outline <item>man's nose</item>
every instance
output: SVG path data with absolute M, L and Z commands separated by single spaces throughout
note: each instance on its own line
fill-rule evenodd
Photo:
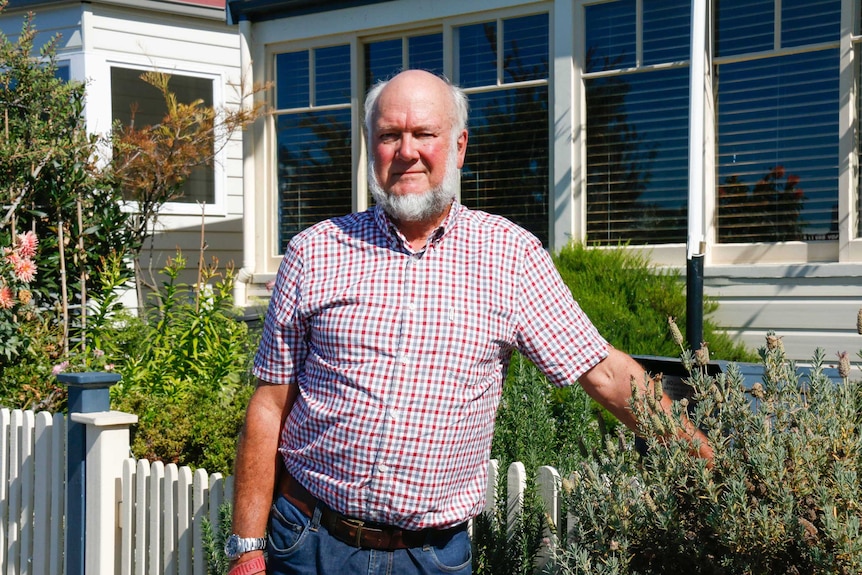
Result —
M 403 134 L 399 142 L 398 153 L 399 157 L 406 160 L 414 160 L 418 158 L 418 149 L 415 141 L 411 134 Z

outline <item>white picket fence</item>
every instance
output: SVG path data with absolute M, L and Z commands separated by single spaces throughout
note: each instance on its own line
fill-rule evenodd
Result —
M 206 575 L 207 569 L 203 540 L 203 526 L 205 519 L 218 530 L 220 504 L 231 499 L 232 478 L 174 465 L 129 459 L 127 442 L 124 453 L 109 453 L 112 449 L 94 447 L 88 451 L 87 515 L 109 524 L 86 529 L 86 575 Z M 66 418 L 62 415 L 2 408 L 0 412 L 0 575 L 67 575 L 67 569 L 64 561 L 66 457 Z M 521 511 L 528 478 L 521 463 L 513 463 L 507 471 L 507 505 L 509 526 L 513 527 Z M 537 480 L 548 515 L 560 526 L 560 476 L 552 467 L 542 467 Z M 494 508 L 499 467 L 493 459 L 489 464 L 487 510 Z M 105 480 L 103 471 L 118 466 L 121 472 Z M 90 486 L 91 476 L 100 474 L 99 484 Z M 119 457 L 119 462 L 98 461 L 107 457 Z M 98 440 L 87 439 L 91 446 L 98 446 Z
M 222 503 L 232 498 L 232 478 L 225 479 L 218 473 L 209 475 L 202 468 L 193 472 L 189 467 L 139 460 L 127 459 L 123 464 L 121 483 L 121 498 L 119 502 L 119 573 L 123 575 L 206 575 L 207 569 L 203 539 L 203 524 L 206 519 L 215 531 L 219 528 L 219 509 Z
M 28 411 L 1 409 L 0 414 L 0 515 L 2 526 L 0 533 L 0 575 L 30 574 L 35 575 L 51 575 L 64 572 L 63 563 L 65 491 L 65 417 L 44 412 L 36 413 Z

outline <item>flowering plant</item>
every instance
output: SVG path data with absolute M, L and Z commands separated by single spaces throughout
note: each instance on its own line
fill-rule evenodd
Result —
M 20 321 L 34 319 L 37 311 L 33 293 L 30 289 L 30 283 L 34 280 L 37 273 L 37 266 L 34 259 L 38 246 L 38 239 L 35 233 L 29 231 L 12 237 L 12 246 L 0 248 L 0 352 L 8 361 L 19 354 L 26 342 L 20 331 Z

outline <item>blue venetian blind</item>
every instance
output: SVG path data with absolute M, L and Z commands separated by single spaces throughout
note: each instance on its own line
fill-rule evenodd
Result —
M 585 70 L 587 145 L 587 243 L 594 245 L 677 243 L 685 241 L 687 228 L 689 67 L 684 64 L 689 56 L 690 6 L 688 0 L 643 3 L 641 46 L 637 45 L 638 30 L 637 3 L 633 0 L 618 1 L 585 6 L 586 54 Z M 652 68 L 648 66 L 676 63 L 670 67 Z
M 464 26 L 456 29 L 458 62 L 455 81 L 468 90 L 470 105 L 470 136 L 461 184 L 461 200 L 468 207 L 480 209 L 506 217 L 531 231 L 547 246 L 549 235 L 549 144 L 550 138 L 548 103 L 549 37 L 548 14 L 540 14 Z
M 772 2 L 722 0 L 719 5 L 719 51 L 721 56 L 733 54 L 736 60 L 718 63 L 716 74 L 718 143 L 717 171 L 718 237 L 723 243 L 739 243 L 836 239 L 837 235 L 839 155 L 839 72 L 840 0 L 815 1 L 783 0 L 780 14 L 775 14 Z M 819 49 L 796 52 L 774 52 L 773 46 L 796 47 L 812 45 Z M 737 38 L 737 44 L 729 43 L 728 38 Z M 748 9 L 750 18 L 741 17 Z
M 348 44 L 280 54 L 275 57 L 276 81 L 276 157 L 278 208 L 278 243 L 281 253 L 289 240 L 300 231 L 324 219 L 350 213 L 352 205 L 351 117 L 350 108 L 350 52 Z

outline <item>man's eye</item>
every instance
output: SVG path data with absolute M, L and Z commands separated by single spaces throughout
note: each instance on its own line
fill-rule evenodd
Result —
M 380 135 L 380 140 L 383 142 L 389 143 L 394 141 L 397 140 L 397 134 L 393 133 L 384 133 Z

